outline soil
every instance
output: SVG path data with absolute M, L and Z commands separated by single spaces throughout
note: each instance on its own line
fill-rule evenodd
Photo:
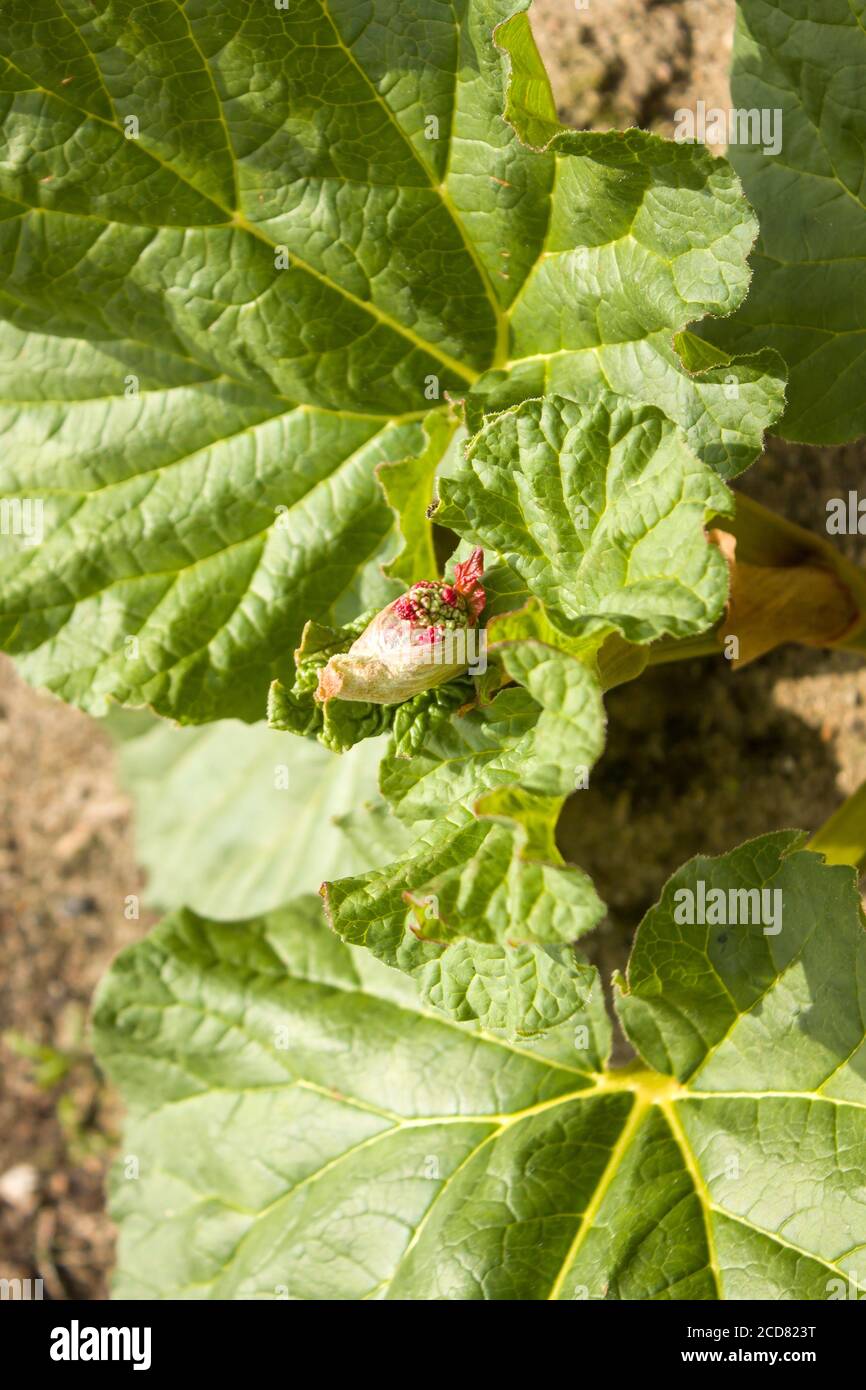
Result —
M 116 1105 L 90 1061 L 80 1032 L 94 986 L 117 951 L 149 928 L 151 918 L 126 919 L 126 899 L 141 892 L 128 805 L 118 788 L 111 742 L 99 726 L 77 712 L 24 686 L 9 662 L 0 659 L 0 776 L 5 792 L 0 829 L 0 927 L 5 968 L 0 986 L 3 1086 L 0 1096 L 0 1277 L 43 1278 L 46 1298 L 105 1298 L 113 1241 L 101 1187 L 119 1121 Z M 866 776 L 866 666 L 851 656 L 787 647 L 738 672 L 718 658 L 654 670 L 609 695 L 609 745 L 588 789 L 571 799 L 560 827 L 563 846 L 592 876 L 611 909 L 592 950 L 605 971 L 623 965 L 633 929 L 672 869 L 698 851 L 717 853 L 766 830 L 795 825 L 814 830 Z M 532 23 L 549 69 L 563 120 L 589 127 L 641 125 L 671 135 L 675 111 L 698 100 L 725 107 L 734 0 L 587 0 L 535 0 Z M 866 463 L 864 446 L 818 450 L 774 442 L 742 483 L 743 491 L 807 527 L 820 528 L 827 499 L 859 486 Z M 840 542 L 859 560 L 857 538 Z
M 89 1058 L 84 1031 L 92 991 L 117 951 L 138 937 L 153 921 L 143 911 L 138 921 L 125 918 L 127 896 L 141 894 L 142 877 L 135 862 L 128 801 L 117 789 L 112 743 L 98 725 L 83 714 L 25 685 L 6 658 L 0 658 L 0 781 L 4 789 L 0 826 L 0 937 L 4 967 L 0 985 L 0 1059 L 4 1076 L 0 1100 L 0 1277 L 42 1279 L 45 1298 L 105 1298 L 105 1276 L 112 1257 L 112 1231 L 104 1213 L 103 1182 L 109 1150 L 119 1122 L 116 1107 Z
M 671 137 L 675 113 L 679 108 L 692 107 L 697 98 L 704 99 L 708 106 L 728 106 L 728 70 L 731 54 L 735 8 L 734 0 L 534 0 L 531 11 L 532 26 L 551 81 L 562 121 L 579 128 L 603 129 L 639 126 Z

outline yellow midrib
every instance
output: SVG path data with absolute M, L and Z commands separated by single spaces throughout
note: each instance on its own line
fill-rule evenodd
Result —
M 571 1270 L 586 1236 L 592 1230 L 595 1220 L 609 1188 L 615 1179 L 624 1157 L 652 1102 L 644 1097 L 637 1097 L 616 1143 L 612 1148 L 605 1168 L 584 1211 L 579 1225 L 565 1258 L 548 1295 L 548 1301 L 555 1301 L 559 1299 L 563 1285 Z

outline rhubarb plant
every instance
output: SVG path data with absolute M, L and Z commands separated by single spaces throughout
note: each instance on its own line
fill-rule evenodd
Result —
M 126 1097 L 137 1182 L 115 1181 L 120 1296 L 348 1298 L 821 1298 L 830 1279 L 853 1280 L 866 1226 L 856 1171 L 866 1151 L 862 1089 L 864 936 L 853 870 L 866 853 L 858 798 L 812 840 L 787 830 L 681 869 L 641 925 L 615 1007 L 637 1062 L 614 1068 L 603 983 L 584 950 L 605 909 L 587 873 L 563 857 L 556 829 L 565 800 L 585 789 L 605 745 L 604 692 L 655 664 L 703 653 L 749 661 L 783 641 L 866 649 L 866 578 L 830 545 L 731 491 L 773 424 L 800 439 L 850 439 L 863 425 L 849 389 L 857 369 L 856 297 L 837 280 L 839 246 L 811 235 L 827 188 L 856 236 L 856 153 L 846 119 L 854 79 L 838 64 L 838 0 L 798 11 L 746 0 L 734 92 L 784 88 L 785 158 L 734 150 L 734 163 L 643 131 L 581 133 L 561 127 L 521 0 L 293 0 L 291 7 L 156 0 L 145 22 L 129 4 L 52 11 L 50 44 L 43 16 L 1 11 L 0 427 L 4 435 L 0 639 L 27 678 L 96 715 L 149 706 L 153 724 L 119 727 L 152 903 L 172 915 L 116 962 L 94 1015 L 99 1055 Z

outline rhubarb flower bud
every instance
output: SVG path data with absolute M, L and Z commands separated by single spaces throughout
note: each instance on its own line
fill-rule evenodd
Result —
M 483 570 L 483 551 L 477 548 L 467 560 L 455 566 L 454 581 L 420 581 L 378 613 L 345 654 L 333 655 L 320 672 L 316 698 L 321 701 L 333 699 L 389 704 L 401 703 L 428 688 L 443 683 L 464 672 L 477 658 L 478 647 L 477 622 L 487 599 L 480 581 Z

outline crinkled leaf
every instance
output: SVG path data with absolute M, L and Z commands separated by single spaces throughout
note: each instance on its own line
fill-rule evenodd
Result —
M 702 527 L 710 514 L 732 511 L 732 498 L 713 472 L 694 455 L 679 429 L 654 408 L 632 406 L 605 393 L 584 406 L 559 397 L 527 402 L 489 420 L 468 447 L 464 468 L 443 483 L 437 518 L 470 541 L 498 551 L 537 597 L 581 634 L 618 629 L 630 642 L 650 642 L 665 634 L 683 637 L 706 630 L 721 614 L 727 594 L 727 571 L 720 553 L 706 542 Z
M 600 754 L 605 730 L 600 688 L 639 672 L 642 663 L 627 644 L 647 643 L 667 634 L 682 638 L 703 631 L 721 616 L 728 593 L 728 571 L 720 552 L 708 543 L 703 529 L 708 516 L 732 510 L 732 498 L 713 471 L 694 455 L 679 428 L 653 407 L 635 407 L 604 393 L 589 407 L 558 397 L 524 403 L 489 420 L 468 447 L 465 463 L 440 482 L 441 503 L 435 515 L 464 538 L 502 556 L 490 587 L 494 601 L 510 588 L 518 600 L 528 591 L 537 596 L 509 613 L 498 602 L 486 628 L 488 666 L 476 679 L 481 705 L 457 709 L 448 720 L 440 718 L 412 748 L 396 744 L 382 766 L 381 790 L 406 819 L 434 815 L 488 787 L 513 783 L 547 795 L 567 795 L 576 788 Z M 619 645 L 603 664 L 600 649 L 613 636 Z
M 785 0 L 785 4 L 740 0 L 731 85 L 733 105 L 742 112 L 759 111 L 773 123 L 764 133 L 781 139 L 781 148 L 772 154 L 754 139 L 730 144 L 729 156 L 760 219 L 760 236 L 752 257 L 754 275 L 748 299 L 730 319 L 704 323 L 700 331 L 714 343 L 736 351 L 769 346 L 781 353 L 789 368 L 788 406 L 778 431 L 788 438 L 818 444 L 842 443 L 866 433 L 866 407 L 862 385 L 866 329 L 866 213 L 863 170 L 866 111 L 866 33 L 862 5 L 845 0 Z
M 139 1156 L 140 1179 L 114 1178 L 112 1212 L 121 1232 L 115 1294 L 124 1297 L 452 1300 L 826 1300 L 865 1292 L 861 1257 L 866 1238 L 866 1109 L 861 1059 L 866 1049 L 866 943 L 852 871 L 824 867 L 789 836 L 769 836 L 705 866 L 726 887 L 781 881 L 786 891 L 783 930 L 776 938 L 736 925 L 722 942 L 704 927 L 671 929 L 668 893 L 640 927 L 624 1000 L 626 1025 L 645 1050 L 691 1078 L 637 1068 L 604 1070 L 608 1044 L 598 988 L 588 1011 L 537 1044 L 517 1046 L 425 1012 L 410 984 L 360 951 L 349 951 L 318 923 L 315 905 L 301 901 L 270 917 L 224 926 L 179 913 L 118 959 L 96 1003 L 96 1037 L 100 1058 L 122 1090 L 130 1113 L 122 1152 Z M 752 963 L 761 961 L 763 996 L 750 987 Z
M 490 703 L 457 711 L 434 725 L 412 751 L 401 745 L 392 746 L 382 764 L 379 783 L 383 794 L 407 820 L 434 816 L 488 788 L 518 784 L 532 792 L 561 797 L 570 794 L 600 755 L 604 742 L 605 719 L 599 682 L 589 667 L 572 655 L 542 641 L 528 638 L 491 645 L 487 650 L 502 664 L 505 678 L 518 682 L 496 693 Z
M 379 569 L 397 550 L 392 514 L 374 472 L 380 464 L 410 459 L 397 502 L 409 532 L 399 574 L 428 546 L 416 508 L 429 466 L 431 403 L 445 414 L 478 383 L 480 401 L 610 387 L 659 405 L 685 428 L 701 456 L 729 473 L 752 459 L 776 407 L 778 385 L 757 358 L 724 370 L 740 379 L 739 399 L 713 371 L 692 379 L 677 361 L 669 338 L 695 317 L 733 310 L 745 291 L 754 221 L 727 164 L 641 133 L 556 136 L 556 150 L 533 150 L 502 117 L 510 66 L 509 116 L 530 142 L 543 142 L 557 126 L 549 91 L 519 0 L 469 0 L 455 11 L 430 0 L 250 6 L 246 0 L 154 0 L 144 26 L 131 3 L 65 8 L 50 0 L 0 14 L 2 65 L 0 418 L 9 502 L 44 501 L 44 541 L 33 547 L 2 537 L 0 639 L 29 679 L 101 714 L 110 700 L 147 704 L 184 722 L 260 717 L 269 681 L 291 677 L 291 653 L 306 617 L 337 624 L 392 594 Z
M 778 417 L 784 405 L 784 364 L 774 351 L 762 351 L 696 372 L 683 367 L 671 340 L 694 320 L 731 313 L 745 297 L 751 275 L 746 261 L 758 229 L 732 168 L 697 145 L 671 143 L 639 130 L 599 133 L 541 130 L 536 116 L 511 109 L 509 116 L 528 140 L 550 140 L 545 153 L 555 171 L 543 248 L 511 306 L 507 361 L 497 363 L 475 383 L 470 394 L 470 423 L 477 429 L 482 411 L 498 410 L 525 399 L 555 393 L 585 402 L 602 389 L 656 406 L 684 429 L 695 452 L 725 477 L 733 477 L 755 460 L 764 430 Z M 509 46 L 519 68 L 528 62 L 499 31 L 496 39 Z
M 322 890 L 330 926 L 349 944 L 366 946 L 377 958 L 416 977 L 423 998 L 461 1021 L 478 1018 L 488 1027 L 523 1034 L 537 1033 L 568 1019 L 584 1004 L 592 974 L 577 961 L 569 943 L 596 925 L 605 910 L 584 872 L 563 864 L 552 834 L 562 799 L 530 797 L 511 788 L 479 799 L 475 814 L 458 805 L 432 823 L 400 858 L 381 869 L 324 884 Z
M 474 700 L 474 689 L 470 679 L 457 678 L 441 685 L 428 688 L 398 706 L 394 713 L 392 750 L 396 757 L 409 758 L 420 750 L 441 725 L 448 720 L 449 716 L 463 705 Z
M 386 862 L 389 857 L 371 841 L 362 852 L 337 827 L 335 821 L 376 796 L 377 766 L 383 751 L 382 743 L 368 743 L 338 758 L 310 740 L 282 738 L 264 726 L 246 726 L 236 721 L 220 721 L 203 729 L 177 729 L 160 722 L 147 732 L 125 742 L 120 752 L 120 774 L 134 801 L 137 857 L 147 872 L 146 902 L 164 909 L 185 906 L 218 919 L 271 910 L 299 891 L 316 891 L 324 878 Z
M 321 744 L 332 752 L 343 753 L 365 739 L 374 738 L 390 729 L 396 707 L 360 701 L 329 700 L 323 703 L 315 699 L 320 672 L 332 655 L 347 651 L 373 615 L 366 612 L 350 624 L 335 629 L 316 622 L 309 622 L 305 625 L 300 646 L 295 653 L 296 673 L 291 688 L 279 680 L 273 681 L 268 692 L 267 721 L 271 729 L 303 736 L 315 736 Z
M 421 965 L 410 966 L 408 958 L 400 963 L 417 981 L 420 998 L 459 1022 L 478 1020 L 485 1027 L 513 1038 L 528 1038 L 584 1013 L 597 982 L 593 970 L 581 963 L 570 945 L 525 946 L 519 945 L 506 947 L 463 939 Z

